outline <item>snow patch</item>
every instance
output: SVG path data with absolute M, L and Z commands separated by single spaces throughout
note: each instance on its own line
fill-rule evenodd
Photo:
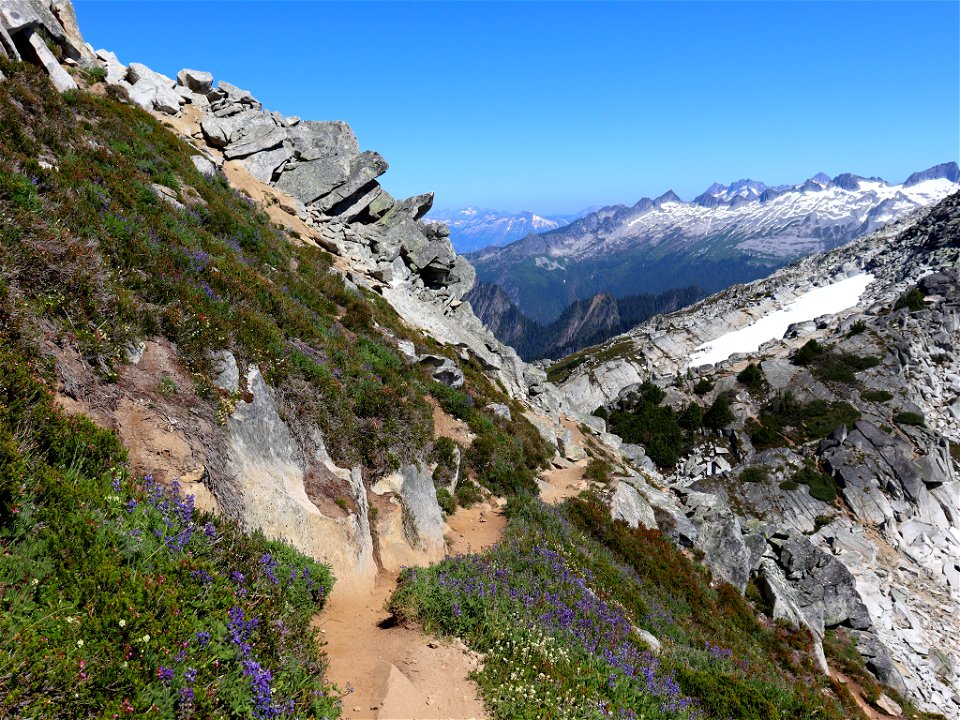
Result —
M 722 362 L 737 352 L 748 353 L 757 351 L 762 344 L 770 340 L 782 338 L 791 324 L 812 320 L 822 315 L 836 313 L 856 305 L 866 288 L 875 277 L 871 274 L 858 274 L 826 286 L 811 289 L 787 305 L 766 315 L 741 329 L 724 334 L 695 348 L 688 363 L 688 367 Z

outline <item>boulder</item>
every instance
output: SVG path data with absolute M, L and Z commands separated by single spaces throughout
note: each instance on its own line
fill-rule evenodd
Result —
M 291 156 L 292 150 L 286 142 L 273 149 L 256 153 L 246 157 L 241 161 L 251 176 L 265 183 L 271 183 Z
M 491 403 L 486 406 L 486 409 L 495 415 L 509 421 L 513 420 L 512 419 L 510 408 L 507 405 L 498 403 Z
M 211 366 L 211 380 L 214 387 L 218 388 L 228 393 L 236 393 L 239 388 L 239 378 L 240 380 L 239 368 L 235 356 L 227 349 L 213 355 Z
M 789 538 L 775 545 L 778 562 L 793 590 L 798 603 L 811 624 L 828 628 L 843 625 L 856 629 L 864 630 L 872 627 L 868 611 L 860 597 L 854 577 L 842 562 L 818 549 L 805 535 L 791 534 Z
M 352 587 L 359 590 L 371 590 L 377 572 L 368 518 L 367 497 L 359 467 L 349 471 L 335 467 L 326 452 L 321 435 L 313 429 L 315 452 L 311 462 L 349 485 L 359 512 L 344 517 L 330 517 L 323 514 L 307 495 L 305 486 L 306 457 L 279 414 L 272 389 L 265 382 L 257 366 L 251 365 L 244 376 L 244 387 L 250 399 L 238 403 L 234 412 L 227 418 L 225 443 L 227 466 L 225 484 L 217 489 L 217 498 L 223 511 L 237 516 L 247 529 L 260 529 L 270 538 L 282 538 L 306 554 L 331 565 L 341 590 Z
M 903 677 L 900 673 L 889 651 L 875 633 L 863 631 L 854 631 L 853 635 L 856 642 L 857 650 L 864 659 L 867 667 L 877 678 L 882 684 L 892 688 L 902 694 L 907 694 L 907 688 Z
M 211 73 L 203 71 L 199 71 L 185 68 L 179 71 L 177 78 L 178 83 L 195 93 L 206 95 L 212 89 L 213 77 Z
M 127 80 L 132 86 L 130 93 L 131 100 L 145 109 L 156 109 L 167 114 L 178 114 L 181 103 L 181 98 L 173 89 L 176 83 L 168 77 L 159 73 L 140 63 L 130 63 L 127 70 Z
M 41 36 L 36 32 L 30 32 L 28 42 L 35 53 L 40 64 L 45 68 L 54 87 L 61 92 L 78 88 L 75 81 L 61 66 Z
M 84 40 L 80 31 L 73 5 L 69 0 L 55 0 L 48 2 L 50 10 L 58 21 L 63 34 L 60 43 L 66 57 L 79 61 L 83 66 L 95 61 L 95 54 Z
M 385 569 L 392 572 L 399 571 L 403 566 L 424 565 L 444 559 L 446 548 L 443 532 L 444 526 L 442 511 L 439 506 L 432 477 L 428 469 L 421 465 L 405 465 L 393 474 L 394 479 L 388 483 L 385 479 L 375 484 L 374 489 L 377 493 L 395 492 L 396 496 L 390 499 L 390 507 L 378 513 L 376 525 L 381 562 Z
M 430 370 L 431 377 L 435 380 L 444 384 L 453 389 L 458 389 L 464 385 L 464 376 L 461 370 L 453 361 L 446 357 L 435 355 L 423 355 L 417 360 L 421 364 L 427 366 Z
M 622 481 L 618 483 L 610 504 L 612 519 L 623 521 L 632 528 L 642 527 L 655 530 L 658 526 L 653 509 L 650 505 L 633 486 L 626 482 Z
M 344 177 L 324 193 L 316 197 L 312 202 L 318 209 L 325 213 L 338 214 L 341 203 L 347 203 L 344 207 L 356 204 L 354 195 L 368 193 L 370 182 L 384 173 L 389 166 L 382 156 L 375 152 L 366 151 L 350 159 Z M 375 197 L 371 195 L 370 202 Z
M 275 127 L 273 120 L 267 115 L 255 110 L 247 110 L 225 118 L 207 116 L 203 117 L 200 122 L 201 130 L 207 143 L 214 147 L 223 148 L 232 143 L 237 142 L 243 137 L 244 133 L 253 132 L 255 128 L 265 127 L 270 128 Z
M 110 85 L 118 84 L 126 78 L 128 71 L 127 66 L 121 63 L 115 53 L 102 49 L 96 51 L 96 56 L 102 63 L 107 72 L 105 80 Z
M 725 505 L 718 503 L 711 507 L 702 505 L 697 507 L 691 519 L 697 525 L 698 533 L 696 545 L 704 554 L 704 561 L 717 577 L 728 582 L 743 593 L 752 570 L 753 554 L 745 542 L 739 520 Z
M 242 105 L 256 109 L 260 109 L 262 105 L 249 91 L 241 89 L 234 85 L 224 81 L 220 81 L 217 88 L 221 101 L 236 105 Z
M 273 125 L 271 120 L 269 124 L 265 123 L 242 129 L 236 139 L 224 148 L 224 157 L 229 160 L 243 158 L 258 153 L 279 148 L 287 138 L 287 129 Z M 293 153 L 292 146 L 285 151 L 285 157 L 291 157 Z
M 560 454 L 566 459 L 572 462 L 576 462 L 586 458 L 586 453 L 581 445 L 575 441 L 573 432 L 568 428 L 563 428 L 561 433 L 557 436 L 557 444 Z
M 198 171 L 202 174 L 208 176 L 213 176 L 217 174 L 219 170 L 219 168 L 214 162 L 204 155 L 196 154 L 191 156 L 191 160 Z

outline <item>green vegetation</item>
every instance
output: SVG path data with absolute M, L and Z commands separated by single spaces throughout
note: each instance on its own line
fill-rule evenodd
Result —
M 887 402 L 893 399 L 893 394 L 884 390 L 865 390 L 861 392 L 861 397 L 865 400 L 873 402 Z
M 665 392 L 651 382 L 645 382 L 638 391 L 631 394 L 610 414 L 608 423 L 610 431 L 622 437 L 625 442 L 642 444 L 648 456 L 661 468 L 672 467 L 677 463 L 681 455 L 688 450 L 690 443 L 679 423 L 676 413 L 671 409 L 660 405 L 665 396 Z
M 323 681 L 324 662 L 310 627 L 311 618 L 323 605 L 333 583 L 329 570 L 281 543 L 243 534 L 233 522 L 196 512 L 192 499 L 153 484 L 149 477 L 141 483 L 130 480 L 123 470 L 124 454 L 115 436 L 82 417 L 65 417 L 52 402 L 50 372 L 5 346 L 0 353 L 0 638 L 5 649 L 0 656 L 0 715 L 7 717 L 67 716 L 87 719 L 147 713 L 159 717 L 266 718 L 292 706 L 301 714 L 336 716 L 340 700 Z
M 211 354 L 229 348 L 242 364 L 256 363 L 283 401 L 281 412 L 291 424 L 321 427 L 331 455 L 342 467 L 359 463 L 376 472 L 415 458 L 429 441 L 432 425 L 421 379 L 400 361 L 382 330 L 401 337 L 412 337 L 381 298 L 354 296 L 330 270 L 331 256 L 318 248 L 292 242 L 244 196 L 232 190 L 223 176 L 201 176 L 190 159 L 191 149 L 140 109 L 83 92 L 56 94 L 41 70 L 17 63 L 0 63 L 7 80 L 0 85 L 0 232 L 5 252 L 0 274 L 9 287 L 10 313 L 28 326 L 41 320 L 71 338 L 81 352 L 106 380 L 116 378 L 127 344 L 156 334 L 170 339 L 201 389 L 213 402 L 220 394 L 209 383 Z M 150 187 L 155 182 L 177 191 L 183 210 L 164 202 Z M 58 169 L 41 168 L 38 157 L 55 157 Z
M 853 324 L 850 328 L 847 333 L 847 337 L 852 337 L 860 334 L 866 331 L 867 327 L 865 321 L 859 320 Z
M 694 393 L 701 396 L 707 394 L 713 389 L 714 385 L 709 379 L 704 377 L 699 379 L 693 388 Z
M 905 308 L 912 312 L 923 310 L 926 306 L 923 292 L 918 288 L 914 287 L 899 297 L 896 302 L 893 309 L 898 310 Z
M 610 474 L 612 470 L 610 462 L 601 458 L 592 458 L 584 470 L 584 474 L 586 478 L 595 482 L 607 484 L 610 480 Z
M 791 444 L 799 444 L 824 437 L 837 427 L 842 425 L 850 427 L 861 417 L 859 411 L 851 405 L 843 401 L 829 402 L 819 399 L 807 403 L 797 400 L 790 391 L 776 393 L 764 407 L 759 420 L 747 422 L 747 431 L 755 448 L 759 450 Z
M 880 365 L 880 359 L 872 356 L 862 357 L 847 353 L 838 353 L 829 350 L 815 340 L 810 340 L 792 355 L 791 359 L 794 364 L 810 368 L 811 372 L 818 378 L 825 382 L 837 382 L 852 384 L 856 382 L 856 373 Z
M 709 409 L 704 413 L 703 420 L 704 427 L 717 431 L 719 431 L 733 423 L 735 418 L 730 407 L 730 400 L 726 395 L 720 394 L 714 401 Z
M 108 72 L 105 68 L 98 66 L 89 66 L 81 69 L 81 72 L 88 83 L 93 84 L 104 82 L 108 76 Z
M 748 388 L 751 392 L 756 393 L 762 391 L 765 385 L 766 381 L 765 375 L 758 365 L 751 363 L 737 375 L 737 380 Z
M 620 436 L 625 442 L 642 444 L 648 456 L 662 469 L 673 468 L 682 456 L 690 452 L 697 434 L 703 428 L 719 431 L 734 421 L 728 396 L 722 394 L 717 397 L 708 409 L 704 410 L 699 404 L 691 403 L 678 413 L 671 408 L 659 405 L 666 396 L 664 390 L 647 380 L 640 388 L 621 401 L 617 407 L 608 413 L 608 426 L 610 431 Z
M 832 478 L 819 470 L 813 463 L 808 461 L 804 466 L 793 475 L 793 482 L 799 485 L 807 485 L 811 496 L 824 502 L 831 502 L 836 499 L 837 495 L 836 485 Z
M 741 482 L 760 483 L 765 483 L 768 479 L 768 471 L 766 467 L 760 466 L 751 466 L 743 469 L 739 475 Z
M 428 459 L 437 466 L 433 474 L 433 479 L 438 488 L 448 485 L 457 471 L 457 453 L 459 449 L 457 443 L 448 437 L 438 437 L 435 441 Z
M 390 605 L 400 618 L 422 622 L 429 631 L 456 636 L 487 657 L 476 678 L 492 716 L 499 719 L 635 717 L 656 718 L 731 717 L 752 719 L 861 717 L 851 699 L 844 705 L 818 670 L 810 652 L 811 640 L 807 634 L 761 620 L 743 597 L 728 584 L 711 585 L 710 575 L 655 531 L 631 529 L 610 519 L 607 507 L 582 499 L 570 500 L 561 508 L 548 508 L 532 498 L 511 499 L 507 509 L 511 521 L 501 544 L 482 555 L 453 558 L 427 569 L 407 570 Z M 652 633 L 663 645 L 658 657 L 645 653 L 646 644 L 635 628 Z
M 908 411 L 901 411 L 894 415 L 894 420 L 897 424 L 902 425 L 925 427 L 925 418 L 920 414 Z

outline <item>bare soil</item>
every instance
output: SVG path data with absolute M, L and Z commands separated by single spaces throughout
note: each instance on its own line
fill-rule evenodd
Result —
M 419 629 L 396 624 L 385 606 L 396 584 L 395 576 L 380 575 L 373 593 L 363 596 L 334 595 L 327 610 L 314 621 L 326 643 L 324 649 L 329 659 L 328 678 L 345 691 L 343 719 L 351 720 L 451 719 L 486 718 L 476 684 L 468 678 L 469 673 L 478 667 L 479 659 L 461 644 L 431 637 Z

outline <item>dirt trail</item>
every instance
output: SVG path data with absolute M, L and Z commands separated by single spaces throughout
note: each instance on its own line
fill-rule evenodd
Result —
M 543 481 L 540 487 L 540 495 L 543 501 L 548 504 L 558 504 L 569 498 L 577 495 L 588 487 L 588 483 L 583 472 L 587 461 L 581 461 L 568 468 L 557 468 L 543 472 Z
M 383 608 L 396 585 L 396 576 L 381 575 L 373 592 L 368 595 L 334 595 L 325 611 L 314 621 L 326 643 L 324 649 L 329 659 L 328 678 L 343 690 L 354 689 L 344 697 L 343 719 L 405 720 L 485 718 L 476 686 L 466 675 L 477 666 L 477 661 L 461 643 L 433 639 L 419 630 L 392 624 L 392 616 Z

